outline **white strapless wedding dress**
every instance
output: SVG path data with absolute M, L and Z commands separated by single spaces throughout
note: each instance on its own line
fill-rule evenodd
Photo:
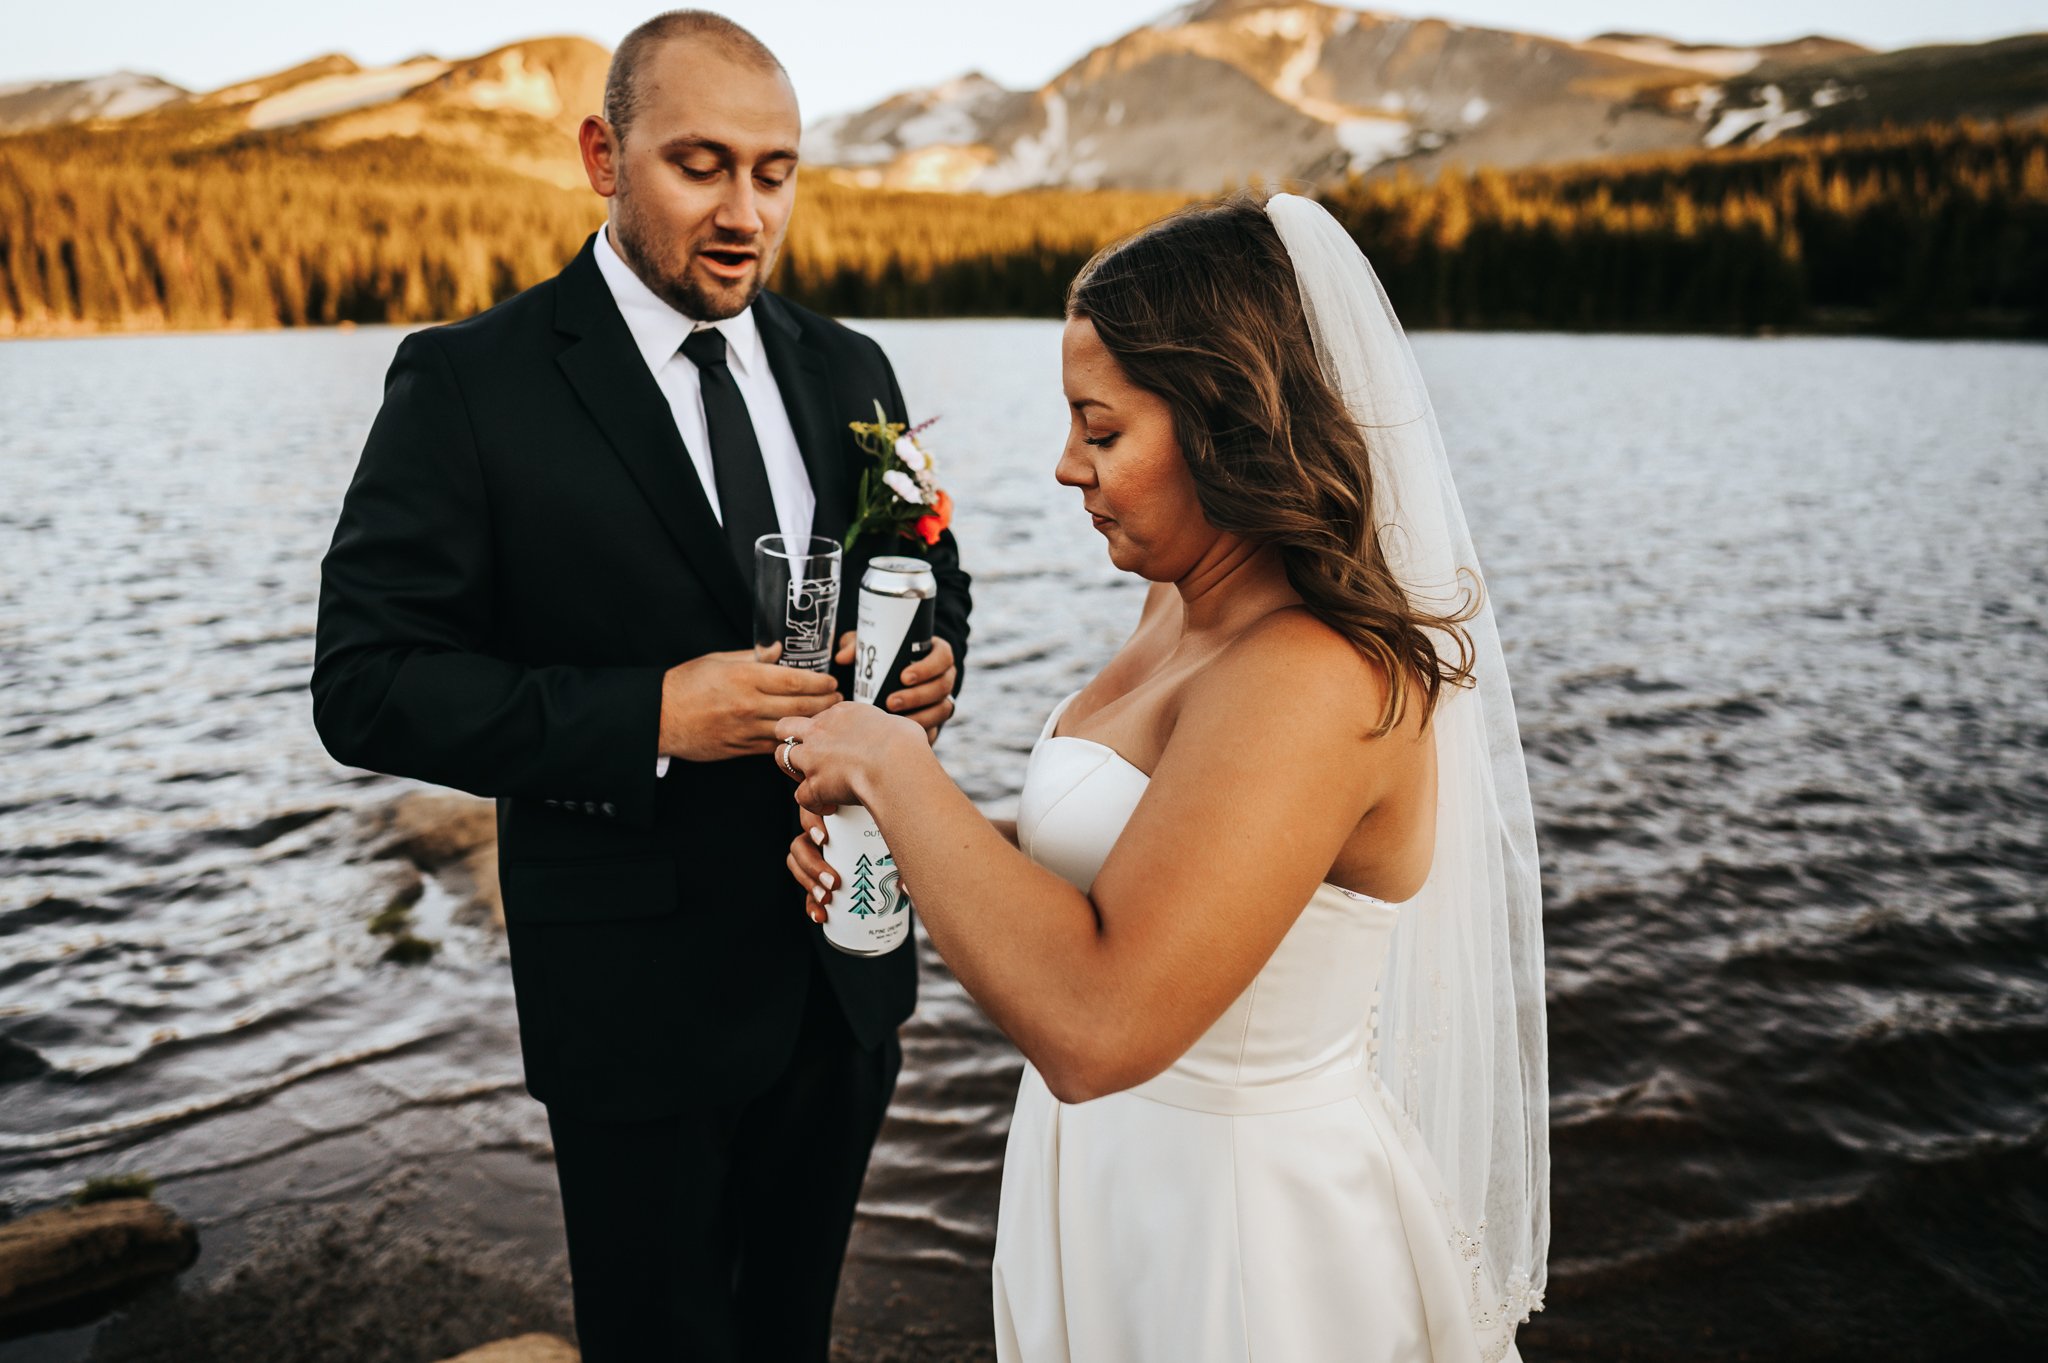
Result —
M 1374 1071 L 1377 989 L 1399 907 L 1323 883 L 1266 965 L 1216 1023 L 1163 1074 L 1130 1090 L 1072 1106 L 1057 1101 L 1027 1063 L 1008 1136 L 992 1275 L 998 1358 L 1013 1363 L 1485 1363 L 1469 1309 L 1476 1264 L 1460 1260 L 1437 1206 L 1433 1167 Z M 1031 755 L 1018 811 L 1018 845 L 1034 860 L 1086 891 L 1147 787 L 1147 775 L 1094 741 L 1050 735 L 1071 695 L 1048 718 Z

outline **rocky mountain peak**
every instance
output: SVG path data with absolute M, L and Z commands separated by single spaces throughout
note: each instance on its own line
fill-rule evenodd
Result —
M 806 159 L 853 169 L 862 184 L 997 192 L 1040 186 L 1212 190 L 1250 178 L 1314 182 L 1349 173 L 1388 173 L 1398 165 L 1426 177 L 1447 165 L 1514 167 L 1626 154 L 1765 141 L 1796 131 L 1873 124 L 1889 116 L 1863 62 L 1883 56 L 1824 34 L 1749 45 L 1686 42 L 1640 32 L 1609 32 L 1583 42 L 1304 0 L 1194 0 L 1086 53 L 1036 91 L 1016 92 L 965 80 L 890 97 L 869 109 L 817 121 L 806 133 Z M 1934 65 L 1979 63 L 1997 89 L 2017 89 L 2022 76 L 2048 83 L 2048 63 L 2028 53 L 1990 58 L 1994 43 L 1880 65 L 1916 118 L 1938 117 L 1971 82 L 1927 74 Z M 1991 113 L 2017 101 L 1978 100 Z
M 124 119 L 185 98 L 189 94 L 183 88 L 154 76 L 130 71 L 119 71 L 95 77 L 0 84 L 0 136 L 82 121 Z

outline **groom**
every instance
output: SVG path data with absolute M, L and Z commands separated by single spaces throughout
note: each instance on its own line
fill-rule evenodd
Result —
M 313 693 L 317 730 L 338 761 L 496 797 L 503 896 L 528 1092 L 546 1105 L 561 1184 L 578 1328 L 585 1363 L 679 1359 L 822 1360 L 857 1192 L 900 1065 L 896 1029 L 915 1004 L 916 950 L 866 960 L 836 953 L 793 899 L 784 856 L 799 827 L 790 784 L 769 755 L 778 718 L 816 713 L 838 699 L 832 677 L 754 662 L 750 649 L 751 544 L 760 533 L 843 535 L 864 460 L 846 423 L 905 408 L 889 363 L 871 340 L 761 290 L 785 235 L 796 192 L 799 107 L 780 63 L 751 34 L 715 14 L 679 10 L 636 28 L 613 56 L 603 109 L 579 130 L 584 167 L 610 218 L 559 275 L 474 318 L 404 338 L 323 566 Z M 931 561 L 939 586 L 936 647 L 906 673 L 905 710 L 933 736 L 951 712 L 968 631 L 969 582 L 949 533 L 930 548 L 863 541 L 844 562 L 840 627 L 848 629 L 867 556 L 911 550 Z

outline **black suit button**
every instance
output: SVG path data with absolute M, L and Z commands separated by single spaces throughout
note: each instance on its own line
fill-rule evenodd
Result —
M 583 807 L 585 814 L 595 814 L 597 811 L 597 806 L 595 802 L 585 801 Z
M 549 798 L 544 801 L 545 806 L 551 809 L 559 807 L 560 802 L 554 798 Z
M 602 807 L 604 814 L 608 817 L 616 817 L 616 806 L 611 802 L 605 802 Z

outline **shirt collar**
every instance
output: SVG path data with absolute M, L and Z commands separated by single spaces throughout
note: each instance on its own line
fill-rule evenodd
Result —
M 593 251 L 601 273 L 650 372 L 655 373 L 676 356 L 683 341 L 698 327 L 712 326 L 723 334 L 727 344 L 729 363 L 743 373 L 758 373 L 765 361 L 759 329 L 751 306 L 733 317 L 709 324 L 685 315 L 652 291 L 610 246 L 608 230 L 599 229 Z

